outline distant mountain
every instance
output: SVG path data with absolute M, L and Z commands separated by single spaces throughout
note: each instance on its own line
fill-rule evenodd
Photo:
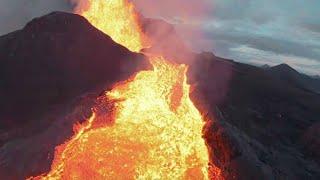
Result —
M 320 79 L 320 76 L 319 75 L 318 75 L 311 76 L 315 79 Z
M 272 66 L 270 66 L 266 64 L 265 64 L 260 67 L 263 69 L 268 69 Z
M 286 64 L 281 64 L 267 69 L 267 71 L 270 75 L 274 77 L 282 80 L 287 83 L 297 87 L 300 88 L 318 93 L 320 93 L 320 80 L 315 78 L 313 78 L 307 75 L 300 73 L 288 65 Z

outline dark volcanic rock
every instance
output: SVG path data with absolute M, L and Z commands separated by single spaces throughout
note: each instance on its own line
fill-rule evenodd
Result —
M 317 123 L 316 123 L 307 129 L 301 139 L 300 142 L 302 145 L 302 150 L 304 150 L 308 156 L 316 161 L 318 162 L 316 163 L 320 163 L 320 126 L 320 122 L 319 122 Z
M 320 179 L 319 152 L 319 128 L 320 106 L 320 95 L 300 86 L 296 86 L 296 81 L 288 83 L 287 79 L 276 77 L 260 68 L 219 58 L 209 53 L 199 54 L 197 63 L 190 67 L 190 75 L 195 86 L 192 95 L 194 101 L 204 114 L 209 114 L 209 119 L 213 119 L 206 129 L 205 134 L 215 164 L 222 169 L 224 177 L 228 179 Z M 286 68 L 288 73 L 296 73 L 296 70 Z M 202 100 L 198 102 L 200 96 Z
M 55 12 L 43 17 L 35 19 L 28 23 L 23 29 L 1 37 L 0 38 L 0 129 L 7 129 L 28 123 L 32 120 L 41 118 L 48 111 L 55 109 L 63 109 L 60 107 L 56 107 L 84 93 L 102 86 L 109 86 L 113 83 L 127 78 L 135 72 L 141 69 L 146 68 L 148 64 L 144 57 L 138 54 L 132 53 L 122 46 L 115 43 L 107 36 L 89 24 L 89 22 L 81 16 L 59 12 Z
M 53 156 L 54 148 L 62 143 L 73 134 L 72 130 L 73 125 L 84 120 L 90 116 L 92 107 L 96 104 L 95 100 L 101 92 L 110 88 L 114 83 L 127 79 L 136 72 L 150 67 L 148 62 L 142 55 L 131 52 L 122 46 L 117 44 L 109 37 L 92 26 L 87 20 L 80 16 L 61 12 L 56 12 L 31 21 L 21 30 L 0 37 L 0 148 L 0 179 L 23 179 L 32 175 L 44 173 L 49 170 Z
M 286 83 L 290 85 L 290 86 L 294 86 L 302 89 L 307 90 L 318 93 L 320 94 L 320 80 L 316 78 L 311 77 L 304 74 L 300 73 L 288 65 L 286 64 L 281 64 L 267 69 L 267 71 L 270 75 L 274 77 L 282 80 L 282 83 Z
M 54 157 L 55 148 L 63 143 L 74 134 L 73 131 L 73 126 L 84 121 L 91 116 L 91 108 L 97 104 L 96 98 L 96 94 L 89 94 L 80 98 L 79 98 L 73 103 L 74 105 L 68 108 L 66 115 L 62 115 L 56 118 L 52 118 L 52 122 L 49 127 L 44 128 L 42 131 L 29 134 L 25 137 L 15 138 L 4 144 L 0 149 L 0 179 L 20 180 L 45 173 L 49 171 Z M 26 127 L 25 130 L 30 130 L 30 127 Z

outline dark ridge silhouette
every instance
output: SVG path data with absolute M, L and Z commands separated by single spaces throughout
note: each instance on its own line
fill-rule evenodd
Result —
M 33 120 L 43 119 L 44 114 L 48 112 L 63 109 L 59 106 L 87 92 L 94 90 L 102 86 L 110 86 L 114 83 L 127 78 L 136 72 L 147 67 L 148 63 L 142 55 L 136 54 L 129 51 L 125 48 L 113 42 L 112 39 L 92 26 L 87 20 L 80 16 L 61 12 L 57 12 L 38 18 L 37 18 L 28 23 L 23 29 L 1 37 L 0 38 L 0 130 L 9 129 L 18 125 L 25 125 Z
M 319 75 L 316 75 L 312 76 L 312 78 L 317 79 L 318 79 L 319 81 L 320 77 Z
M 265 64 L 260 67 L 263 69 L 267 69 L 271 68 L 269 65 Z
M 290 84 L 297 87 L 297 88 L 301 88 L 306 90 L 318 93 L 320 93 L 320 80 L 318 79 L 313 78 L 307 75 L 300 73 L 288 65 L 286 64 L 281 64 L 267 69 L 267 71 L 270 75 L 274 77 L 282 80 L 282 81 Z

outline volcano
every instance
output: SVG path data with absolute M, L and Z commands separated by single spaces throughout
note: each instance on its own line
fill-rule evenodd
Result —
M 127 44 L 122 39 L 105 32 L 104 27 L 99 27 L 99 21 L 90 21 L 90 10 L 83 17 L 73 14 L 58 12 L 33 20 L 23 29 L 0 38 L 1 79 L 1 111 L 0 115 L 2 124 L 0 158 L 0 177 L 4 179 L 45 178 L 69 179 L 73 177 L 95 179 L 120 176 L 124 178 L 137 177 L 166 177 L 204 179 L 318 179 L 320 173 L 317 140 L 319 107 L 320 97 L 317 93 L 292 83 L 284 83 L 285 79 L 277 78 L 267 70 L 217 57 L 211 53 L 196 54 L 189 52 L 194 57 L 190 64 L 181 65 L 181 55 L 175 56 L 165 43 L 160 43 L 159 47 L 147 48 L 160 39 L 158 35 L 151 43 L 141 34 L 132 36 L 139 39 Z M 162 24 L 170 31 L 174 29 L 171 25 L 152 19 L 139 19 L 146 28 L 149 23 Z M 174 43 L 178 43 L 180 51 L 188 51 L 177 37 Z M 140 34 L 148 30 L 142 28 Z M 130 11 L 132 6 L 127 4 Z

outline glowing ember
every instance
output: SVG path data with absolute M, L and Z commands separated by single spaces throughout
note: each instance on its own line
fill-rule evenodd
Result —
M 187 66 L 183 65 L 173 64 L 160 57 L 149 56 L 153 70 L 139 72 L 134 78 L 116 85 L 112 91 L 106 93 L 107 101 L 115 101 L 115 113 L 109 116 L 115 118 L 114 123 L 95 127 L 94 122 L 100 120 L 95 111 L 89 120 L 78 128 L 78 132 L 68 141 L 57 148 L 50 173 L 31 179 L 209 179 L 208 168 L 209 158 L 208 151 L 202 136 L 202 130 L 204 123 L 201 115 L 189 98 L 189 87 L 186 77 Z M 125 0 L 92 0 L 90 7 L 81 13 L 95 26 L 132 51 L 139 51 L 144 46 L 143 37 L 133 6 Z M 215 169 L 215 174 L 219 174 L 219 170 Z

